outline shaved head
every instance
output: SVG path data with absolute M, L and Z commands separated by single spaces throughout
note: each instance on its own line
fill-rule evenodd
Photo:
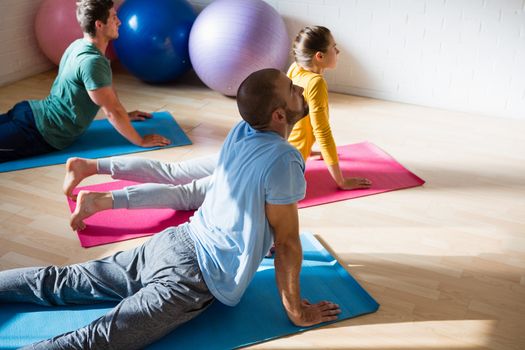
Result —
M 279 107 L 285 107 L 286 104 L 284 100 L 276 91 L 276 82 L 283 73 L 276 69 L 269 68 L 254 72 L 247 77 L 241 84 L 237 92 L 237 103 L 239 111 L 243 119 L 252 127 L 259 130 L 267 128 L 270 122 L 272 112 Z

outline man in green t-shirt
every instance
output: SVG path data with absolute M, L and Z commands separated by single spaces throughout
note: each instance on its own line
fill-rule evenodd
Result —
M 141 120 L 153 117 L 148 113 L 135 111 L 128 114 L 119 100 L 112 84 L 112 75 L 109 61 L 103 54 L 111 40 L 118 38 L 118 29 L 121 23 L 116 14 L 112 0 L 80 0 L 77 4 L 77 18 L 84 34 L 83 38 L 74 41 L 66 50 L 61 59 L 58 74 L 51 88 L 50 95 L 43 100 L 21 101 L 5 114 L 0 114 L 0 162 L 46 153 L 65 148 L 71 144 L 85 131 L 101 107 L 117 131 L 132 143 L 143 147 L 166 146 L 171 141 L 157 134 L 140 136 L 131 124 L 130 120 Z

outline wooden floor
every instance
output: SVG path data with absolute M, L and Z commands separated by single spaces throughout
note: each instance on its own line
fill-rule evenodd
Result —
M 336 141 L 339 145 L 368 140 L 381 147 L 427 182 L 423 187 L 393 192 L 300 210 L 301 229 L 313 232 L 382 306 L 377 313 L 254 346 L 260 349 L 525 349 L 525 122 L 479 116 L 339 94 L 330 94 L 331 119 Z M 65 167 L 59 165 L 0 174 L 0 269 L 47 264 L 67 264 L 104 256 L 143 243 L 142 239 L 87 249 L 81 248 L 75 235 L 68 227 L 69 212 L 61 188 Z M 231 126 L 239 119 L 234 100 L 210 91 L 190 76 L 181 83 L 163 86 L 147 86 L 121 71 L 115 74 L 115 85 L 124 104 L 128 109 L 167 110 L 173 114 L 192 140 L 194 145 L 149 152 L 140 155 L 168 161 L 179 161 L 217 151 Z M 25 98 L 41 98 L 47 94 L 55 73 L 49 72 L 0 88 L 0 111 L 4 112 L 16 102 Z M 92 177 L 82 184 L 93 184 L 108 181 L 107 176 Z

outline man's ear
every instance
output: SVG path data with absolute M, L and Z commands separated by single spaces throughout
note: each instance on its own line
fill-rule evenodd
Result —
M 102 21 L 98 20 L 96 20 L 95 23 L 95 28 L 101 29 L 100 28 L 102 27 L 103 23 Z
M 272 113 L 272 120 L 275 122 L 279 123 L 286 122 L 286 115 L 285 110 L 281 107 L 277 107 Z

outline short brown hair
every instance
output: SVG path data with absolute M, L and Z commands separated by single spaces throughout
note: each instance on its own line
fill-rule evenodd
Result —
M 105 24 L 106 24 L 109 17 L 109 12 L 111 8 L 113 8 L 114 4 L 112 0 L 80 0 L 76 2 L 77 8 L 76 12 L 77 20 L 83 32 L 86 33 L 92 37 L 95 37 L 96 31 L 95 23 L 98 19 Z
M 237 103 L 239 111 L 243 119 L 252 127 L 259 130 L 264 129 L 268 127 L 271 119 L 271 115 L 274 110 L 280 107 L 284 108 L 286 104 L 283 98 L 277 94 L 275 83 L 280 75 L 282 74 L 279 70 L 271 68 L 267 68 L 255 72 L 249 75 L 241 84 L 237 92 Z
M 321 26 L 306 26 L 297 35 L 294 41 L 292 50 L 296 62 L 301 66 L 307 68 L 311 68 L 311 61 L 317 52 L 321 52 L 326 53 L 330 44 L 331 33 L 328 28 Z

